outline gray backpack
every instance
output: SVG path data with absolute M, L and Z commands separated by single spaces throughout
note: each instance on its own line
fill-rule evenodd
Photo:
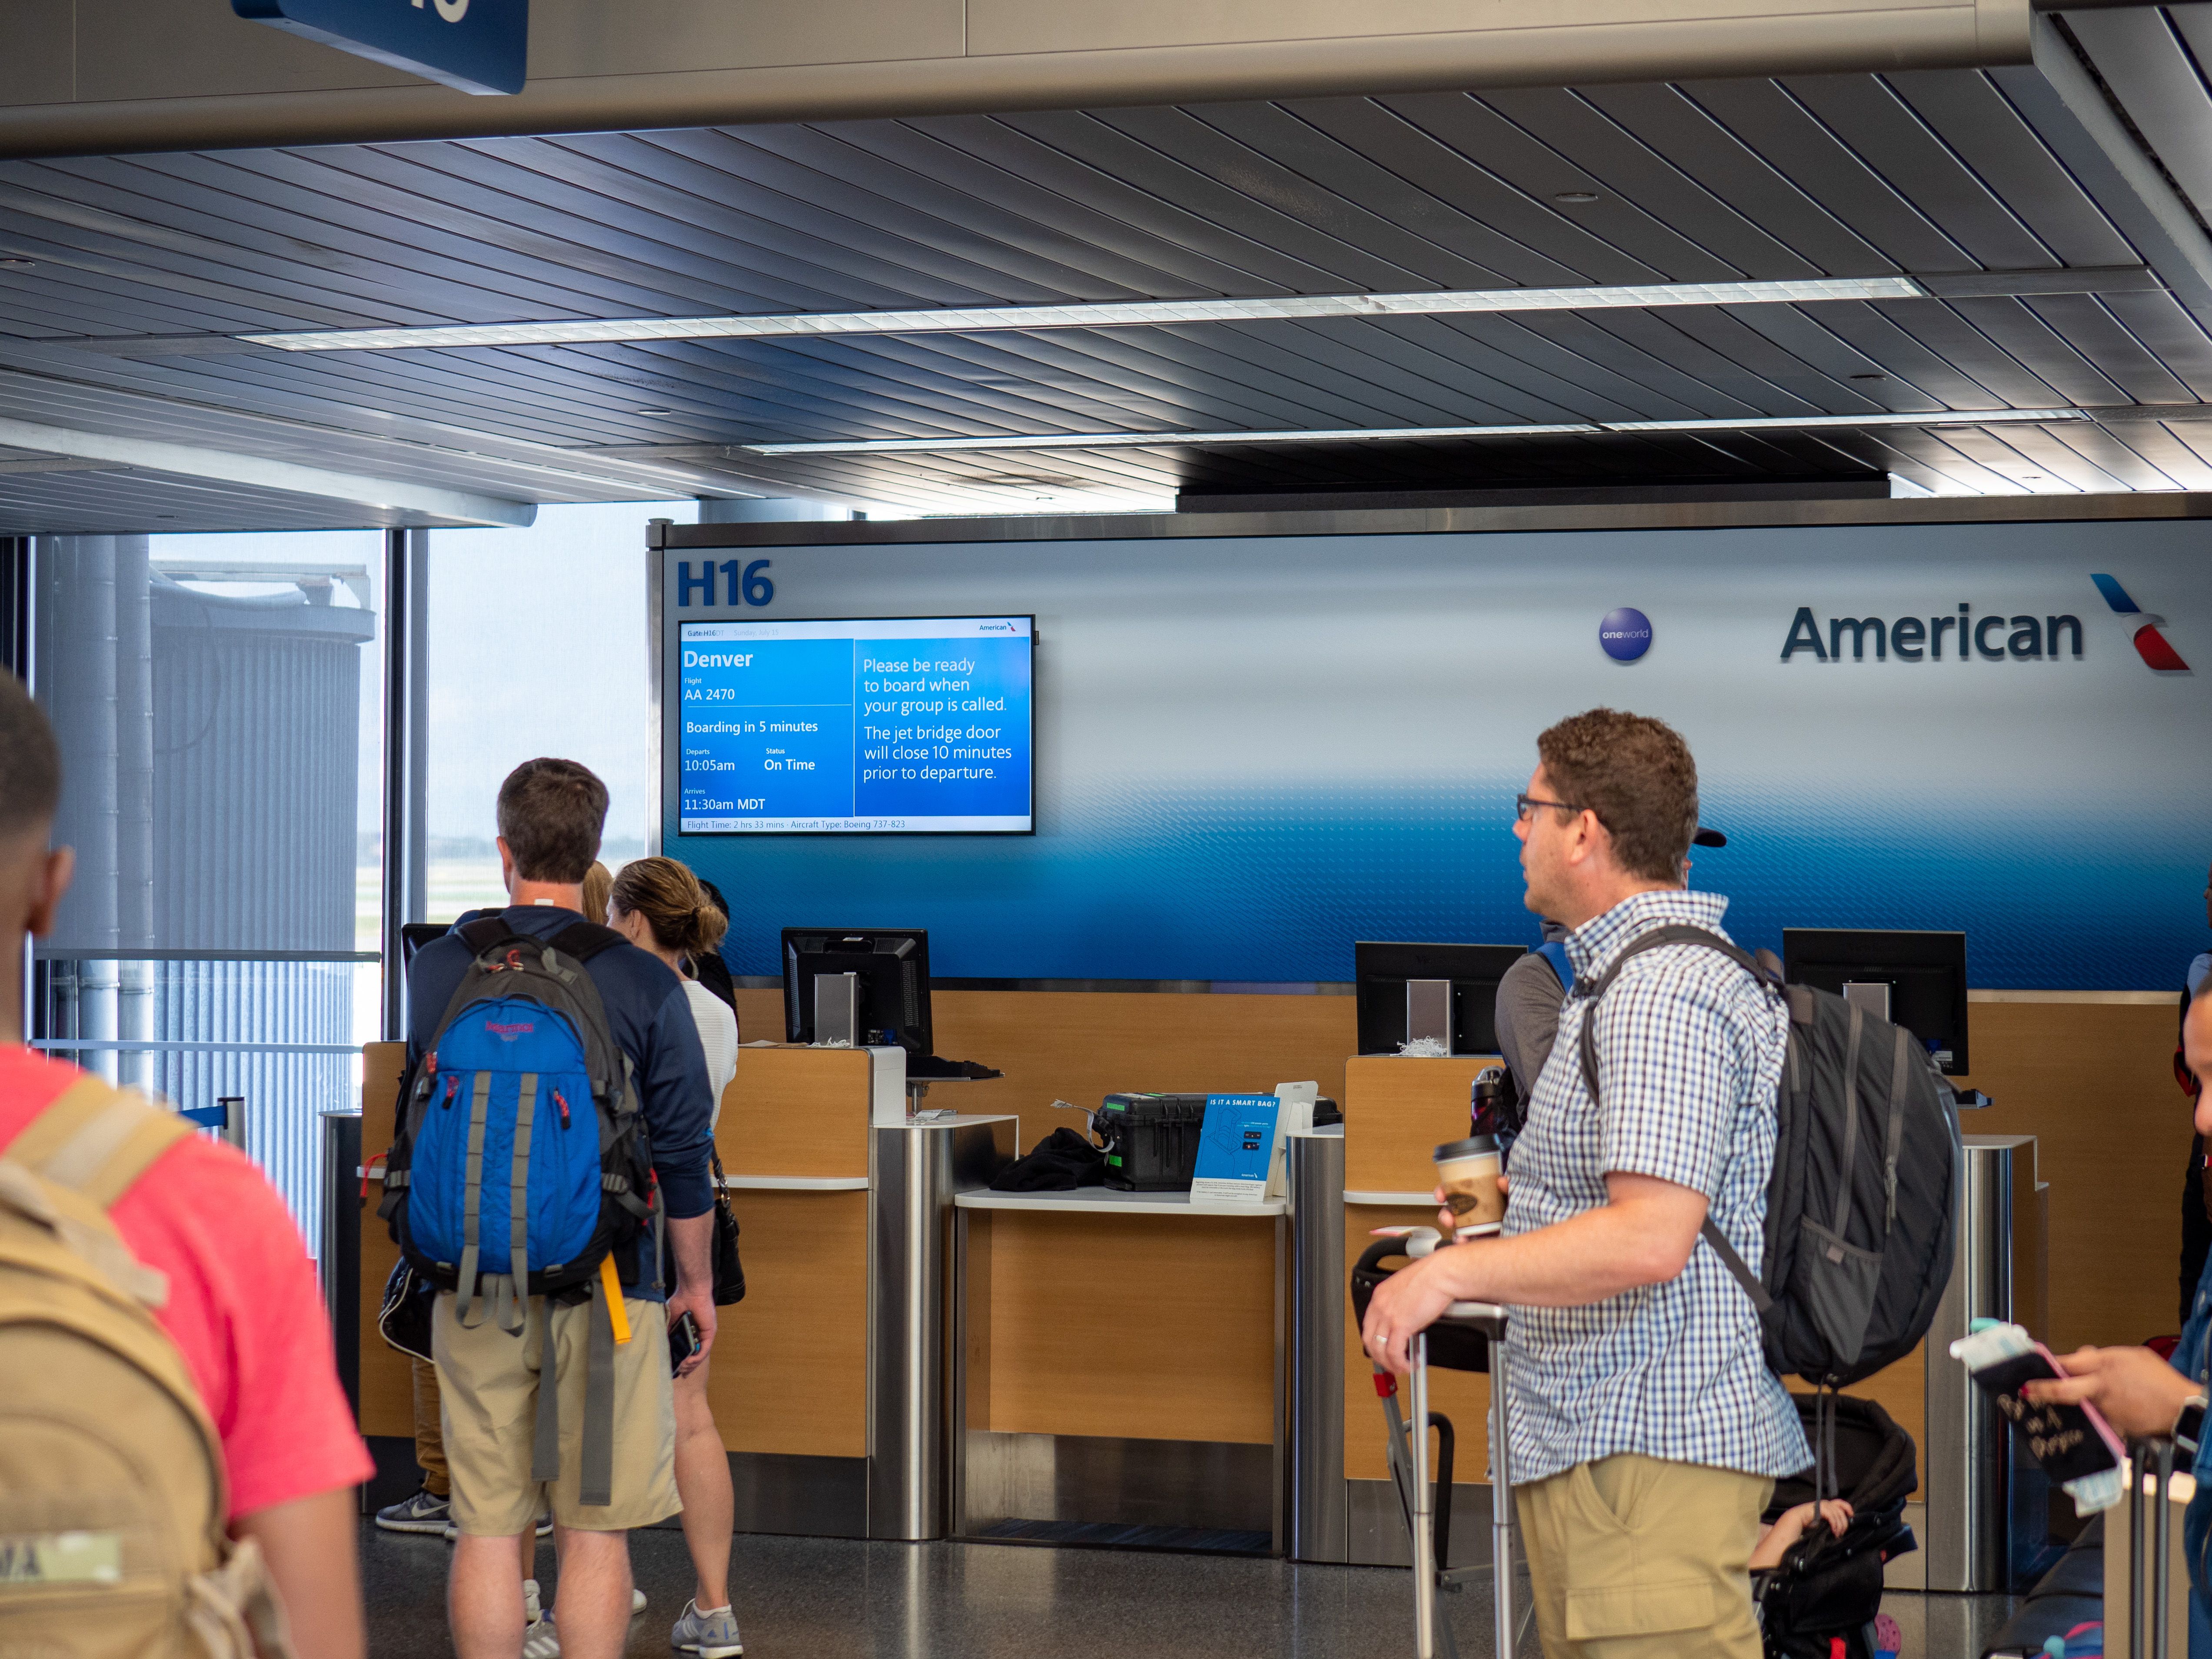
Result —
M 1826 991 L 1783 982 L 1779 963 L 1766 951 L 1755 958 L 1702 928 L 1670 925 L 1637 938 L 1601 977 L 1577 984 L 1574 994 L 1587 1000 L 1580 1054 L 1592 1101 L 1598 1100 L 1595 1006 L 1631 957 L 1667 945 L 1694 945 L 1726 955 L 1788 1006 L 1788 1054 L 1777 1098 L 1778 1130 L 1768 1191 L 1762 1274 L 1754 1276 L 1708 1215 L 1701 1234 L 1759 1309 L 1768 1367 L 1829 1390 L 1846 1385 L 1903 1358 L 1925 1336 L 1951 1273 L 1960 1146 L 1953 1093 L 1912 1034 Z

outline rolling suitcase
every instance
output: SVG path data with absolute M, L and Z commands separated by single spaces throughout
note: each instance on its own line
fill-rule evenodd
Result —
M 1533 1604 L 1516 1620 L 1513 1592 L 1514 1525 L 1505 1412 L 1504 1308 L 1490 1303 L 1455 1303 L 1410 1346 L 1411 1370 L 1402 1407 L 1397 1377 L 1378 1367 L 1374 1376 L 1386 1421 L 1388 1463 L 1412 1547 L 1417 1659 L 1456 1659 L 1456 1650 L 1437 1597 L 1486 1575 L 1493 1583 L 1493 1654 L 1511 1656 L 1526 1634 Z M 1492 1462 L 1491 1560 L 1455 1569 L 1448 1565 L 1455 1436 L 1449 1418 L 1428 1409 L 1428 1370 L 1431 1366 L 1489 1373 L 1492 1378 L 1490 1439 Z M 1378 1239 L 1364 1251 L 1352 1275 L 1356 1320 L 1363 1322 L 1372 1291 L 1390 1273 L 1380 1265 L 1393 1256 L 1414 1260 L 1430 1254 L 1442 1240 L 1433 1229 L 1418 1229 L 1403 1237 Z M 1427 1428 L 1439 1432 L 1435 1479 L 1430 1479 Z

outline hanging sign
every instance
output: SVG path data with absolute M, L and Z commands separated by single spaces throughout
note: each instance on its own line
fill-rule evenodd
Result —
M 235 14 L 428 78 L 471 94 L 520 94 L 526 80 L 528 0 L 231 0 Z

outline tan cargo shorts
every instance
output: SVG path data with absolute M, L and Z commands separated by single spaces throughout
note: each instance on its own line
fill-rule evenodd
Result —
M 500 1328 L 489 1314 L 475 1328 L 464 1328 L 455 1316 L 453 1293 L 437 1296 L 433 1323 L 433 1354 L 439 1374 L 441 1424 L 450 1474 L 452 1512 L 459 1531 L 471 1535 L 517 1536 L 531 1528 L 542 1506 L 563 1527 L 595 1531 L 623 1531 L 649 1526 L 679 1512 L 673 1469 L 674 1414 L 665 1309 L 658 1303 L 624 1298 L 633 1340 L 615 1347 L 611 1503 L 588 1508 L 579 1502 L 589 1325 L 592 1304 L 550 1308 L 544 1297 L 530 1297 L 525 1328 L 519 1336 Z M 542 1485 L 531 1480 L 537 1400 L 550 1339 L 559 1420 L 559 1479 Z

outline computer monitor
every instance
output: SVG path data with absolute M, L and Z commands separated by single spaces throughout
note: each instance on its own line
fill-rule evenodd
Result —
M 920 1057 L 933 1054 L 927 930 L 916 929 L 863 929 L 786 928 L 781 932 L 784 1006 L 787 1042 L 802 1044 L 815 1041 L 816 977 L 851 973 L 856 976 L 855 1039 L 862 1046 L 898 1046 Z
M 1527 952 L 1517 945 L 1358 941 L 1355 945 L 1358 1046 L 1360 1054 L 1395 1054 L 1407 1037 L 1407 983 L 1416 979 L 1449 981 L 1451 1052 L 1456 1054 L 1496 1054 L 1495 1002 L 1499 982 L 1510 964 Z
M 1940 1069 L 1948 1076 L 1969 1073 L 1967 976 L 1964 932 L 1801 929 L 1784 931 L 1784 969 L 1786 980 L 1844 995 L 1892 1019 L 1928 1046 Z
M 401 930 L 401 969 L 404 973 L 422 946 L 445 936 L 453 925 L 447 922 L 409 922 L 403 925 Z

